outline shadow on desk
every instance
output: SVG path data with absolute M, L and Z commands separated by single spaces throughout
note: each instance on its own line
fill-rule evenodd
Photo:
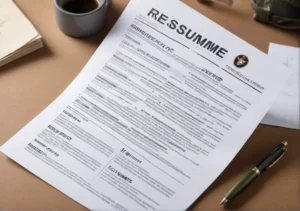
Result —
M 217 12 L 223 14 L 226 19 L 227 14 L 228 15 L 233 16 L 240 19 L 247 18 L 249 17 L 249 12 L 248 11 L 246 12 L 243 10 L 238 10 L 234 7 L 236 6 L 234 4 L 233 7 L 230 7 L 224 4 L 219 3 L 205 0 L 197 0 L 198 2 L 206 7 L 210 7 L 211 8 Z M 250 14 L 251 16 L 252 14 L 252 13 Z M 250 0 L 249 3 L 250 5 Z M 235 4 L 237 3 L 236 1 Z
M 266 136 L 264 131 L 268 129 L 271 131 L 285 131 L 285 129 L 279 129 L 275 127 L 263 126 L 260 125 L 242 149 L 225 170 L 205 192 L 194 202 L 190 208 L 192 210 L 196 210 L 197 206 L 200 209 L 202 201 L 207 201 L 207 198 L 210 198 L 210 203 L 214 203 L 216 208 L 229 190 L 245 172 L 252 168 L 264 158 L 279 143 L 284 140 L 290 141 L 289 144 L 289 152 L 272 168 L 263 173 L 235 198 L 223 207 L 219 207 L 222 209 L 231 210 L 237 210 L 243 208 L 246 203 L 252 199 L 257 195 L 265 188 L 271 189 L 269 181 L 273 180 L 274 181 L 278 175 L 287 169 L 292 168 L 297 164 L 297 149 L 300 144 L 294 139 L 293 141 L 293 136 L 299 132 L 295 130 L 291 130 L 290 137 L 285 137 L 281 135 L 281 132 L 278 132 L 276 140 L 272 139 L 272 141 Z M 272 134 L 274 139 L 276 134 Z
M 11 166 L 11 168 L 18 168 L 23 170 L 21 171 L 26 171 L 24 172 L 28 173 L 36 178 L 38 178 L 42 181 L 44 181 L 39 178 L 40 177 L 37 177 L 31 172 L 16 162 L 8 157 L 6 157 L 5 160 L 5 162 L 9 163 L 9 166 Z M 4 156 L 6 156 L 5 154 Z
M 42 48 L 35 51 L 18 59 L 7 64 L 1 67 L 0 68 L 0 77 L 8 71 L 10 72 L 19 67 L 25 65 L 29 63 L 36 62 L 39 60 L 53 56 L 53 53 L 45 41 L 44 39 L 43 41 L 44 45 Z

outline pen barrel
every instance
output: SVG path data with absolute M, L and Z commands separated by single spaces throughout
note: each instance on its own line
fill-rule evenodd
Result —
M 226 196 L 226 198 L 228 201 L 232 199 L 248 186 L 258 175 L 258 173 L 253 169 L 244 174 L 243 176 L 236 184 L 228 193 Z
M 259 171 L 261 173 L 262 173 L 267 170 L 267 169 L 272 167 L 275 163 L 277 163 L 280 159 L 285 153 L 287 150 L 287 142 L 283 142 L 277 146 L 264 160 L 259 163 L 256 167 Z

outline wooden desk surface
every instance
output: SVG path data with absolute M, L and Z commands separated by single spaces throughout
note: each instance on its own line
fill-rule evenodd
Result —
M 46 47 L 0 69 L 0 145 L 5 142 L 47 106 L 65 89 L 81 70 L 116 21 L 127 4 L 129 0 L 113 0 L 109 13 L 108 22 L 104 30 L 96 36 L 88 39 L 73 39 L 62 34 L 56 26 L 54 19 L 54 6 L 52 0 L 15 0 L 19 6 L 44 37 Z M 194 204 L 190 209 L 201 210 L 219 210 L 224 208 L 218 207 L 218 203 L 224 195 L 233 184 L 243 171 L 247 170 L 264 156 L 277 144 L 283 140 L 289 141 L 290 147 L 287 156 L 267 173 L 262 175 L 248 189 L 225 208 L 239 210 L 300 210 L 300 131 L 279 128 L 260 125 L 234 160 L 224 172 Z M 0 210 L 86 210 L 85 208 L 33 175 L 0 153 Z M 284 31 L 258 23 L 252 20 L 253 12 L 250 6 L 250 1 L 236 0 L 233 9 L 218 5 L 201 4 L 196 0 L 185 0 L 184 2 L 206 16 L 266 53 L 270 42 L 295 46 L 299 46 L 299 33 Z

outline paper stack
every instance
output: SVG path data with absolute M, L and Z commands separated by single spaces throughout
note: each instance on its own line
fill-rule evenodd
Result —
M 285 87 L 282 92 L 264 118 L 261 124 L 264 124 L 282 127 L 294 129 L 300 129 L 300 48 L 293 47 L 271 43 L 270 43 L 268 55 L 273 59 L 280 62 L 285 66 L 288 67 L 291 72 L 291 76 L 287 82 Z
M 0 67 L 6 64 L 30 53 L 42 47 L 43 46 L 42 39 L 41 35 L 37 31 L 31 23 L 19 9 L 12 0 L 1 0 L 0 3 Z

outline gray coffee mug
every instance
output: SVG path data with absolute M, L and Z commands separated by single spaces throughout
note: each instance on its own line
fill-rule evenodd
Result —
M 108 6 L 109 6 L 110 0 L 98 0 L 99 6 L 95 10 L 85 13 L 74 13 L 64 10 L 62 5 L 64 5 L 68 0 L 54 0 L 56 16 L 56 22 L 61 31 L 67 35 L 73 37 L 87 37 L 95 34 L 101 30 L 105 22 L 107 10 Z

